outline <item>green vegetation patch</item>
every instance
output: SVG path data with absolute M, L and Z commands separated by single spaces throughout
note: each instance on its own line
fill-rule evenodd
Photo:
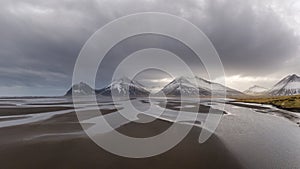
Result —
M 289 108 L 287 109 L 294 108 L 300 109 L 300 95 L 295 95 L 297 96 L 287 96 L 269 97 L 268 96 L 258 97 L 244 98 L 240 98 L 236 99 L 236 101 L 252 103 L 266 104 L 270 104 L 278 107 L 285 108 Z

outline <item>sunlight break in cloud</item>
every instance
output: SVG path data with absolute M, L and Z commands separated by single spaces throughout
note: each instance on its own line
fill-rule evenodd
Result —
M 235 75 L 231 76 L 225 77 L 226 83 L 226 85 L 230 86 L 230 87 L 238 89 L 243 91 L 252 86 L 257 85 L 258 85 L 269 88 L 273 86 L 278 80 L 278 78 L 270 77 L 256 77 L 248 76 Z

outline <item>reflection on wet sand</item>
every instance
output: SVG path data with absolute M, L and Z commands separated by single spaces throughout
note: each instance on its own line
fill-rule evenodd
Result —
M 29 100 L 0 100 L 4 104 L 0 106 L 0 131 L 1 137 L 0 144 L 1 168 L 27 169 L 38 168 L 131 168 L 170 168 L 174 169 L 191 168 L 231 169 L 238 168 L 273 168 L 277 166 L 283 168 L 297 168 L 300 164 L 296 159 L 299 155 L 299 128 L 293 125 L 298 118 L 297 113 L 290 117 L 277 118 L 282 112 L 263 105 L 245 105 L 240 103 L 228 104 L 223 112 L 223 118 L 215 134 L 204 144 L 199 144 L 198 140 L 202 125 L 210 108 L 218 110 L 220 100 L 197 103 L 190 101 L 179 102 L 173 99 L 166 102 L 158 99 L 154 102 L 158 111 L 166 106 L 166 111 L 161 114 L 151 112 L 147 114 L 141 113 L 134 119 L 127 119 L 117 112 L 124 108 L 121 101 L 116 104 L 108 101 L 93 106 L 87 102 L 81 103 L 80 113 L 84 114 L 84 122 L 83 127 L 88 129 L 95 126 L 93 119 L 100 115 L 98 107 L 109 124 L 119 132 L 128 136 L 142 138 L 154 136 L 163 132 L 169 128 L 175 120 L 179 110 L 182 110 L 184 118 L 177 121 L 180 125 L 194 125 L 191 131 L 183 141 L 174 148 L 163 154 L 154 157 L 142 159 L 132 159 L 120 157 L 112 154 L 99 147 L 88 138 L 78 120 L 75 112 L 68 99 L 44 99 Z M 149 106 L 149 101 L 145 99 L 133 99 L 132 103 L 138 110 L 145 109 Z M 256 158 L 257 154 L 268 156 L 266 160 Z M 274 153 L 278 152 L 284 153 L 279 157 L 284 159 L 279 159 Z M 268 139 L 277 140 L 263 144 Z M 193 117 L 197 117 L 196 122 L 190 121 Z M 146 120 L 150 123 L 139 123 Z M 291 112 L 283 112 L 287 115 Z M 288 154 L 283 150 L 289 150 Z M 285 130 L 289 131 L 283 134 Z

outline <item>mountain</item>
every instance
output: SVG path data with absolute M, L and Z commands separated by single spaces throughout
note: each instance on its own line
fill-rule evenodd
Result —
M 71 87 L 66 93 L 65 96 L 71 96 L 72 94 L 73 91 L 75 95 L 89 95 L 93 94 L 94 90 L 94 89 L 91 88 L 88 84 L 81 82 L 78 84 L 76 84 Z
M 224 90 L 226 90 L 226 95 L 232 95 L 230 96 L 237 95 L 242 95 L 242 93 L 236 90 L 227 87 L 223 85 L 206 80 L 199 77 L 190 78 L 186 77 L 181 77 L 175 79 L 163 88 L 159 93 L 163 93 L 168 96 L 180 96 L 180 94 L 187 96 L 209 96 L 212 94 L 212 90 L 214 91 L 214 95 L 220 93 L 221 96 Z
M 281 96 L 292 95 L 296 95 L 300 94 L 300 77 L 298 75 L 294 74 L 292 75 L 290 75 L 284 78 L 275 85 L 273 87 L 268 93 L 273 96 Z
M 163 88 L 159 93 L 159 94 L 163 92 L 165 95 L 170 96 L 178 96 L 182 95 L 189 96 L 198 96 L 198 95 L 202 96 L 206 96 L 211 95 L 210 91 L 208 90 L 203 89 L 199 88 L 194 84 L 190 82 L 187 78 L 183 77 L 181 77 L 175 79 Z
M 195 77 L 195 78 L 197 81 L 198 87 L 201 88 L 208 90 L 213 90 L 215 94 L 216 94 L 220 93 L 222 96 L 223 91 L 226 90 L 226 95 L 229 96 L 243 95 L 243 93 L 239 91 L 225 86 L 221 84 L 209 81 L 199 77 Z
M 245 94 L 252 95 L 261 95 L 266 94 L 266 93 L 268 90 L 269 89 L 256 85 L 249 88 L 249 89 L 244 91 Z
M 110 95 L 119 96 L 127 96 L 125 95 L 134 96 L 148 96 L 150 93 L 144 86 L 133 80 L 131 80 L 127 78 L 122 78 L 112 82 L 110 85 L 102 89 L 96 91 L 97 94 L 105 96 L 112 96 Z

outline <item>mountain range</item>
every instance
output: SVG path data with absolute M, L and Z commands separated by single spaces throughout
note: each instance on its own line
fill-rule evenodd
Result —
M 226 94 L 231 96 L 236 95 L 242 95 L 243 93 L 220 84 L 208 81 L 199 77 L 190 78 L 188 77 L 180 77 L 175 79 L 171 82 L 165 86 L 158 92 L 156 94 L 158 96 L 163 93 L 167 96 L 178 96 L 182 95 L 187 96 L 208 96 L 212 95 L 212 90 L 214 90 L 214 94 L 218 94 L 222 95 L 221 91 L 222 92 L 226 90 Z M 75 94 L 80 95 L 88 95 L 94 92 L 98 95 L 107 96 L 124 96 L 128 95 L 132 97 L 144 96 L 148 96 L 150 93 L 148 89 L 137 81 L 131 80 L 125 77 L 114 81 L 108 86 L 98 90 L 94 90 L 86 84 L 81 82 L 80 84 L 75 84 L 69 89 L 65 95 L 68 96 L 72 95 L 72 89 L 74 89 Z
M 270 89 L 259 86 L 256 85 L 243 92 L 227 87 L 221 84 L 209 81 L 199 77 L 189 78 L 191 77 L 180 77 L 175 79 L 161 89 L 161 90 L 155 94 L 159 96 L 162 94 L 169 96 L 212 96 L 212 90 L 215 95 L 221 94 L 225 91 L 227 96 L 255 95 L 267 95 L 274 96 L 295 95 L 300 94 L 300 77 L 295 74 L 288 76 L 284 78 L 276 84 Z M 138 82 L 125 77 L 114 81 L 106 87 L 98 90 L 94 90 L 88 85 L 82 82 L 74 85 L 67 91 L 65 95 L 68 96 L 72 95 L 72 89 L 75 95 L 90 95 L 94 93 L 94 91 L 97 95 L 106 96 L 125 96 L 129 95 L 130 97 L 149 96 L 150 90 Z

